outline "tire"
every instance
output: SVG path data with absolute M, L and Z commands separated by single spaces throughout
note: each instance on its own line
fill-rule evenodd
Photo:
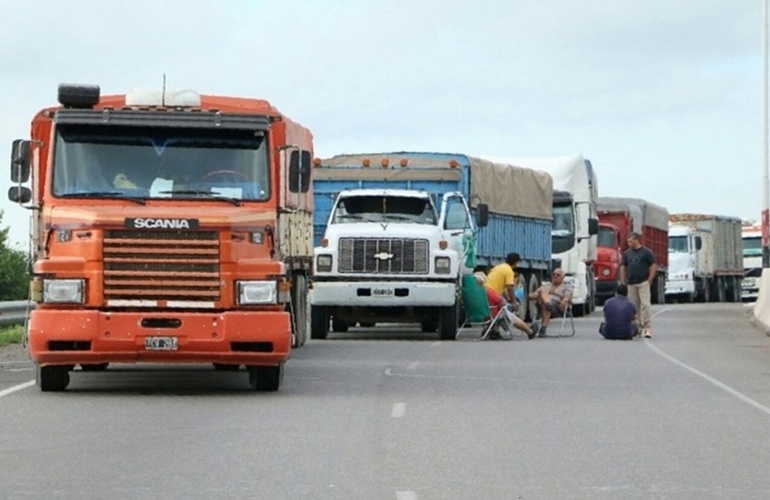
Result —
M 434 333 L 438 330 L 439 325 L 437 320 L 433 318 L 427 318 L 422 320 L 420 324 L 421 326 L 421 331 L 424 333 Z
M 588 308 L 587 304 L 576 304 L 578 305 L 573 305 L 573 317 L 581 317 L 585 315 L 586 313 L 586 309 Z
M 109 364 L 110 363 L 104 362 L 105 363 L 85 364 L 80 364 L 81 370 L 85 372 L 97 372 L 106 370 Z
M 538 310 L 537 309 L 537 299 L 533 300 L 527 299 L 527 311 L 525 321 L 528 322 L 533 322 L 537 317 Z M 539 278 L 535 272 L 529 275 L 527 290 L 527 295 L 528 295 L 537 291 L 541 284 Z
M 455 305 L 442 307 L 439 310 L 439 325 L 438 325 L 440 340 L 455 340 L 457 335 L 458 327 L 458 307 L 456 303 Z
M 307 299 L 307 282 L 306 277 L 302 274 L 296 274 L 292 284 L 292 334 L 292 348 L 298 348 L 305 344 L 307 337 L 307 326 L 308 328 L 307 313 L 308 306 Z
M 334 332 L 343 333 L 347 332 L 349 329 L 349 324 L 344 320 L 336 317 L 332 317 L 332 329 Z
M 376 326 L 376 323 L 374 322 L 363 322 L 359 323 L 360 327 L 367 328 L 371 328 Z
M 326 307 L 322 306 L 310 306 L 311 326 L 310 325 L 311 333 L 311 338 L 322 340 L 328 338 L 329 328 L 329 316 Z
M 226 371 L 228 372 L 237 371 L 241 368 L 239 364 L 230 364 L 218 363 L 214 362 L 216 363 L 212 363 L 213 366 L 216 371 Z
M 715 280 L 713 284 L 714 288 L 712 295 L 715 302 L 723 303 L 726 299 L 725 283 L 723 278 L 720 277 Z
M 276 366 L 249 366 L 248 369 L 250 387 L 254 390 L 260 392 L 273 392 L 278 390 L 282 382 L 283 376 L 283 363 Z
M 57 392 L 64 391 L 68 385 L 70 380 L 69 372 L 70 368 L 69 366 L 38 366 L 36 368 L 36 383 L 40 390 L 44 392 Z

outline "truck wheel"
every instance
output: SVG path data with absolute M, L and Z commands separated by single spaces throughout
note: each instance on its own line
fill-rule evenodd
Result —
M 293 335 L 292 348 L 298 348 L 305 344 L 307 337 L 307 282 L 304 275 L 299 274 L 294 277 L 292 289 L 292 329 Z
M 36 383 L 40 390 L 46 392 L 55 392 L 64 391 L 68 385 L 70 380 L 69 371 L 69 366 L 38 366 L 36 368 Z
M 325 306 L 310 306 L 311 314 L 311 339 L 325 339 L 328 337 L 329 329 L 329 316 Z
M 458 327 L 458 309 L 457 304 L 451 306 L 441 307 L 439 310 L 439 334 L 441 340 L 455 340 L 456 338 Z
M 107 369 L 109 363 L 105 362 L 104 363 L 88 364 L 80 364 L 81 370 L 87 372 L 94 372 L 103 371 Z
M 277 391 L 281 384 L 283 376 L 283 363 L 276 366 L 248 366 L 249 382 L 252 389 L 261 392 L 266 392 Z
M 725 302 L 725 297 L 726 293 L 725 288 L 725 284 L 724 279 L 720 277 L 714 281 L 714 287 L 713 294 L 715 301 L 720 303 Z
M 424 333 L 435 333 L 437 330 L 439 325 L 437 320 L 433 318 L 426 318 L 421 321 L 421 331 Z
M 332 317 L 332 330 L 335 332 L 344 333 L 349 330 L 349 324 L 344 320 L 336 317 Z
M 527 299 L 527 315 L 525 319 L 526 322 L 533 322 L 537 317 L 538 310 L 537 309 L 537 300 L 535 299 L 533 300 Z M 527 295 L 537 292 L 538 288 L 540 287 L 540 283 L 538 277 L 534 272 L 529 277 L 527 291 Z

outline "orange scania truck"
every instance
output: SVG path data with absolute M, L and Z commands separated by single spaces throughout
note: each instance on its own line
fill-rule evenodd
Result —
M 33 276 L 30 295 L 37 304 L 28 321 L 28 348 L 36 367 L 37 384 L 42 391 L 62 391 L 69 385 L 72 370 L 100 371 L 112 363 L 206 363 L 219 370 L 238 370 L 245 365 L 251 387 L 258 391 L 278 391 L 292 346 L 301 347 L 307 336 L 307 292 L 313 252 L 311 168 L 312 132 L 287 118 L 265 100 L 205 95 L 193 91 L 141 90 L 122 95 L 101 96 L 99 86 L 61 84 L 58 89 L 59 106 L 41 110 L 32 120 L 31 139 L 13 141 L 9 199 L 31 210 Z

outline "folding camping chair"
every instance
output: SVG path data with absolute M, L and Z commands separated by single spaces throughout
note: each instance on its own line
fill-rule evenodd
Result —
M 571 337 L 575 335 L 574 317 L 572 309 L 572 305 L 570 302 L 561 316 L 559 330 L 558 334 L 550 334 L 547 331 L 545 337 Z M 551 325 L 553 325 L 556 318 L 552 317 L 551 320 Z M 566 326 L 568 322 L 570 326 Z

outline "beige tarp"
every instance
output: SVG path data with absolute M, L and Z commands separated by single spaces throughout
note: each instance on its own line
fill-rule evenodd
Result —
M 471 206 L 475 206 L 479 203 L 487 203 L 491 212 L 525 217 L 552 220 L 553 183 L 550 174 L 541 171 L 498 163 L 474 157 L 467 157 L 470 163 Z M 313 174 L 320 178 L 330 178 L 329 174 L 324 171 L 324 167 L 353 167 L 366 168 L 370 173 L 366 174 L 368 178 L 379 177 L 386 179 L 423 179 L 415 170 L 427 170 L 444 169 L 451 172 L 455 170 L 446 159 L 425 158 L 422 154 L 417 156 L 406 153 L 390 153 L 386 154 L 351 155 L 340 155 L 321 161 L 321 167 L 315 169 Z M 369 160 L 370 167 L 360 167 L 365 159 Z M 382 162 L 385 158 L 389 161 L 387 167 L 382 167 Z M 407 161 L 407 167 L 400 166 L 403 159 Z M 455 168 L 466 168 L 461 163 Z M 380 171 L 382 175 L 373 173 Z

